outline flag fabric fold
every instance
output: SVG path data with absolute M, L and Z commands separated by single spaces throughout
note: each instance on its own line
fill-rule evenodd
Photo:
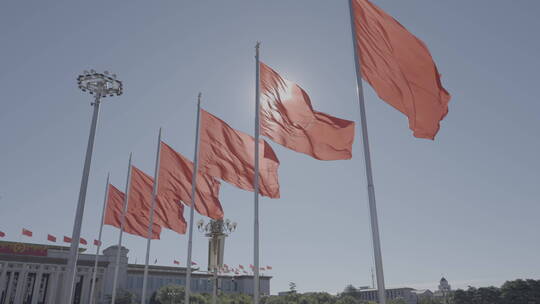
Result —
M 134 166 L 132 166 L 132 175 L 130 191 L 130 203 L 128 206 L 129 210 L 134 213 L 138 213 L 141 215 L 149 216 L 152 205 L 152 196 L 154 180 L 148 175 L 141 170 Z M 167 228 L 181 234 L 185 234 L 187 225 L 183 215 L 184 208 L 181 203 L 158 195 L 155 206 L 154 215 L 154 223 L 162 227 Z
M 427 46 L 398 22 L 380 8 L 367 0 L 353 0 L 354 24 L 356 31 L 356 45 L 360 60 L 362 77 L 373 87 L 379 97 L 407 116 L 409 121 L 409 126 L 415 137 L 430 139 L 434 139 L 440 127 L 440 121 L 447 115 L 450 95 L 441 84 L 440 75 Z
M 261 128 L 261 134 L 269 138 L 275 142 L 295 151 L 309 155 L 320 160 L 333 160 L 350 159 L 352 155 L 352 146 L 354 138 L 354 122 L 334 117 L 324 113 L 315 111 L 312 106 L 309 96 L 300 86 L 282 77 L 275 71 L 260 61 L 260 78 L 261 102 L 260 106 Z
M 177 152 L 164 142 L 161 142 L 158 193 L 160 199 L 175 202 L 181 201 L 191 207 L 192 201 L 191 195 L 192 187 L 192 181 L 194 164 L 188 159 Z M 223 219 L 224 213 L 219 198 L 220 182 L 209 175 L 198 172 L 196 182 L 196 193 L 195 208 L 199 214 L 215 219 Z
M 122 217 L 125 194 L 114 186 L 109 184 L 108 198 L 104 224 L 116 227 L 120 229 L 121 227 L 121 217 Z M 137 213 L 130 212 L 128 203 L 128 211 L 126 214 L 124 228 L 124 232 L 146 238 L 148 237 L 148 228 L 149 224 L 148 215 L 146 217 L 142 216 L 137 212 Z M 152 239 L 160 239 L 161 227 L 154 223 L 153 230 Z
M 249 191 L 254 191 L 254 149 L 255 141 L 253 137 L 247 134 L 234 129 L 220 119 L 204 110 L 201 110 L 200 151 L 199 155 L 200 159 L 200 170 L 207 174 L 225 181 L 242 189 Z M 259 182 L 260 194 L 271 198 L 279 198 L 279 188 L 278 173 L 279 161 L 275 153 L 266 141 L 260 139 Z

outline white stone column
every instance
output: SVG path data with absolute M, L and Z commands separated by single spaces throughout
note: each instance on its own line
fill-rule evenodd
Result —
M 28 271 L 29 265 L 25 264 L 23 264 L 23 266 L 20 272 L 19 271 L 19 276 L 17 281 L 17 285 L 15 291 L 15 296 L 14 303 L 22 303 L 23 292 L 24 286 L 26 282 L 28 274 Z
M 33 285 L 32 298 L 31 304 L 37 304 L 38 300 L 41 283 L 43 275 L 43 267 L 41 266 L 39 266 L 39 268 L 36 274 L 35 280 Z
M 0 274 L 0 298 L 4 290 L 4 287 L 6 283 L 7 274 L 8 262 L 6 262 L 8 261 L 4 262 L 2 266 L 2 270 Z M 1 301 L 1 297 L 0 299 Z
M 47 298 L 45 302 L 47 304 L 56 304 L 56 298 L 58 286 L 58 275 L 59 275 L 57 270 L 53 270 L 49 275 L 49 280 L 47 288 Z
M 89 300 L 90 286 L 90 282 L 91 284 L 92 277 L 91 273 L 87 273 L 83 275 L 83 283 L 81 291 L 81 304 L 87 304 Z

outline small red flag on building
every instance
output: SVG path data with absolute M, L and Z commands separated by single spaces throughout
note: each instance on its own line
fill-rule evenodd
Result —
M 192 265 L 197 265 L 197 263 L 192 261 L 191 264 Z
M 24 228 L 22 230 L 22 234 L 29 237 L 32 237 L 33 234 L 32 231 L 28 230 Z
M 241 269 L 244 269 L 244 266 L 243 265 L 239 265 L 240 270 Z
M 174 260 L 173 263 L 177 265 L 180 265 L 180 262 L 176 260 Z
M 252 269 L 254 269 L 254 266 L 251 264 L 248 266 Z
M 269 270 L 272 270 L 272 267 L 271 266 L 267 266 L 265 267 Z
M 72 239 L 70 237 L 64 236 L 63 241 L 66 243 L 71 243 L 72 241 Z
M 85 245 L 87 245 L 87 241 L 83 238 L 81 236 L 80 240 L 80 244 Z
M 56 242 L 56 237 L 52 235 L 48 234 L 47 236 L 47 240 L 51 242 Z
M 0 237 L 5 237 L 5 233 L 1 231 L 0 232 Z
M 100 246 L 101 245 L 101 241 L 97 240 L 94 240 L 93 243 L 95 246 Z

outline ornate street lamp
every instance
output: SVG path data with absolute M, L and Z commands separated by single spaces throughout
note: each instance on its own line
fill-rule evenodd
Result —
M 237 226 L 236 222 L 232 222 L 228 219 L 222 220 L 211 220 L 206 223 L 202 219 L 197 222 L 197 227 L 199 231 L 205 233 L 205 236 L 209 238 L 208 271 L 213 273 L 213 283 L 212 304 L 216 304 L 217 300 L 218 282 L 218 271 L 223 265 L 225 238 L 230 234 L 235 231 Z
M 84 166 L 78 201 L 74 223 L 72 239 L 63 285 L 65 292 L 63 299 L 64 303 L 68 304 L 72 303 L 73 290 L 76 274 L 76 266 L 80 237 L 81 227 L 83 216 L 90 169 L 96 128 L 98 120 L 100 103 L 102 98 L 109 97 L 118 96 L 123 93 L 123 89 L 122 82 L 116 79 L 116 74 L 109 75 L 107 71 L 98 74 L 94 69 L 89 71 L 84 71 L 83 74 L 78 76 L 77 81 L 78 86 L 83 92 L 87 92 L 94 95 L 94 102 L 90 105 L 94 107 Z

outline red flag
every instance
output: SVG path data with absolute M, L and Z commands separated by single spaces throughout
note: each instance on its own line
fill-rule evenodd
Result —
M 439 73 L 427 46 L 419 39 L 412 34 L 397 21 L 377 6 L 366 0 L 353 0 L 353 7 L 355 19 L 357 53 L 360 57 L 362 76 L 374 89 L 381 98 L 408 117 L 409 121 L 409 127 L 414 133 L 414 137 L 433 139 L 439 130 L 439 123 L 447 114 L 450 95 L 442 86 Z
M 265 267 L 269 270 L 272 270 L 272 267 L 271 266 L 267 266 Z
M 201 109 L 200 152 L 200 163 L 201 171 L 232 184 L 242 189 L 250 191 L 254 191 L 254 149 L 255 141 L 253 137 L 245 133 L 236 130 L 227 125 L 225 122 L 205 111 Z M 279 166 L 279 161 L 276 155 L 268 143 L 264 140 L 260 140 L 259 185 L 261 195 L 273 198 L 279 198 L 279 183 L 277 170 Z
M 22 234 L 29 237 L 32 237 L 33 234 L 32 231 L 28 230 L 24 228 L 22 228 Z
M 123 209 L 125 194 L 109 183 L 109 188 L 106 213 L 105 214 L 105 224 L 120 228 L 121 226 L 121 220 Z M 124 232 L 146 238 L 148 237 L 148 230 L 149 222 L 148 215 L 142 217 L 138 212 L 136 213 L 130 212 L 129 207 L 131 199 L 128 205 L 128 211 L 126 215 L 124 228 Z M 160 237 L 161 227 L 154 222 L 152 239 L 159 239 Z
M 95 246 L 101 246 L 102 243 L 100 243 L 102 242 L 98 240 L 94 240 L 93 243 Z
M 161 142 L 161 149 L 160 160 L 158 192 L 161 199 L 163 199 L 174 202 L 179 202 L 181 201 L 190 206 L 192 201 L 191 196 L 192 186 L 193 168 L 194 164 L 189 160 L 174 150 L 164 142 Z M 220 182 L 209 175 L 200 173 L 197 175 L 196 192 L 196 201 L 195 208 L 197 212 L 205 216 L 215 219 L 222 219 L 224 214 L 219 199 L 219 192 Z
M 64 242 L 67 243 L 71 243 L 72 241 L 72 239 L 70 237 L 64 236 L 63 239 Z
M 275 71 L 261 61 L 260 71 L 261 105 L 260 109 L 261 125 L 261 134 L 286 147 L 298 152 L 304 153 L 320 160 L 331 160 L 350 159 L 352 155 L 352 145 L 354 138 L 354 122 L 334 117 L 324 113 L 315 111 L 307 94 L 300 86 L 282 77 Z
M 248 266 L 252 269 L 254 269 L 254 266 L 251 264 Z
M 132 165 L 132 176 L 128 208 L 134 213 L 138 213 L 142 215 L 148 215 L 151 209 L 153 185 L 154 182 L 152 178 L 141 170 Z M 187 224 L 183 216 L 184 207 L 181 203 L 170 200 L 165 197 L 160 197 L 158 196 L 156 201 L 154 213 L 154 222 L 160 226 L 174 231 L 180 234 L 185 234 L 186 230 Z
M 87 245 L 87 241 L 83 238 L 81 236 L 80 240 L 80 244 L 85 245 Z
M 47 236 L 47 240 L 51 242 L 56 242 L 56 237 L 52 235 L 48 234 Z
M 0 232 L 0 237 L 5 237 L 5 233 L 1 231 Z
M 192 261 L 191 264 L 192 265 L 197 265 L 197 263 Z
M 240 270 L 241 269 L 244 269 L 244 266 L 243 265 L 239 265 Z
M 181 264 L 180 263 L 179 261 L 175 260 L 172 262 L 177 265 Z

